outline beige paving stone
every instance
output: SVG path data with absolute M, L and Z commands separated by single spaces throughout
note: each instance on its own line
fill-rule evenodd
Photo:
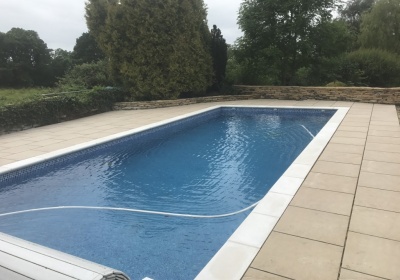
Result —
M 371 125 L 375 125 L 373 126 L 380 125 L 396 125 L 396 121 L 398 126 L 399 124 L 399 119 L 397 116 L 397 114 L 392 114 L 394 115 L 380 116 L 373 116 L 371 119 Z
M 355 112 L 349 111 L 351 112 L 348 112 L 344 120 L 354 122 L 359 122 L 357 121 L 366 122 L 370 122 L 371 114 L 369 113 Z
M 387 121 L 382 121 L 372 120 L 370 124 L 374 126 L 399 126 L 399 122 L 393 118 L 394 119 L 391 119 Z
M 100 131 L 96 132 L 92 132 L 87 134 L 82 134 L 81 137 L 90 139 L 94 140 L 92 139 L 97 139 L 108 136 L 112 134 L 115 134 L 113 133 L 109 134 L 111 133 L 108 131 Z
M 36 141 L 33 143 L 35 146 L 42 147 L 50 145 L 54 145 L 54 144 L 62 142 L 64 140 L 58 139 L 51 137 L 46 140 L 38 141 Z
M 381 174 L 365 172 L 361 171 L 359 179 L 359 186 L 367 187 L 371 188 L 382 189 L 386 190 L 399 191 L 400 193 L 400 176 L 396 176 Z
M 400 213 L 398 213 L 387 211 L 357 206 L 354 206 L 350 226 L 350 231 L 356 232 L 379 237 L 400 241 Z
M 400 242 L 385 239 L 361 234 L 357 233 L 349 232 L 344 255 L 343 264 L 343 268 L 356 271 L 367 274 L 388 279 L 400 279 L 400 267 L 399 263 L 400 257 Z
M 334 101 L 317 101 L 317 103 L 312 106 L 321 107 L 331 107 L 336 105 L 333 105 L 337 102 Z
M 319 160 L 326 161 L 341 163 L 356 164 L 360 165 L 362 160 L 362 155 L 356 154 L 346 153 L 334 152 L 330 152 L 326 151 L 321 154 Z
M 383 278 L 377 277 L 361 273 L 341 268 L 340 276 L 339 280 L 381 280 L 385 278 Z
M 69 134 L 60 135 L 56 134 L 51 138 L 54 139 L 60 140 L 62 141 L 66 141 L 71 140 L 78 139 L 82 138 L 82 135 L 74 133 L 71 133 Z
M 364 147 L 363 146 L 351 145 L 341 144 L 329 143 L 325 149 L 325 152 L 335 152 L 348 153 L 352 153 L 362 155 L 364 151 Z
M 15 160 L 0 158 L 0 166 L 4 166 L 5 165 L 10 164 L 16 161 L 17 160 Z
M 327 174 L 311 172 L 303 183 L 303 187 L 320 189 L 325 190 L 354 194 L 357 184 L 357 178 Z
M 376 189 L 358 186 L 354 205 L 360 206 L 389 211 L 398 212 L 400 213 L 400 192 L 398 192 Z
M 400 153 L 400 145 L 390 144 L 371 143 L 368 143 L 367 141 L 366 148 L 364 149 L 368 150 L 375 151 L 389 152 Z
M 366 139 L 367 135 L 367 133 L 365 132 L 361 132 L 343 131 L 337 131 L 335 134 L 335 136 L 342 137 L 357 138 Z
M 315 280 L 320 279 L 329 280 L 333 280 L 338 278 L 340 262 L 342 253 L 342 247 L 302 238 L 274 232 L 270 236 L 252 264 L 251 267 L 293 279 L 304 280 Z
M 335 102 L 334 106 L 337 107 L 351 107 L 354 103 L 355 102 L 342 101 L 339 101 Z
M 358 178 L 360 167 L 360 165 L 355 164 L 351 164 L 332 162 L 325 161 L 319 160 L 314 166 L 312 169 L 312 172 L 336 175 L 352 177 Z
M 361 146 L 365 145 L 365 139 L 356 138 L 342 137 L 335 136 L 331 139 L 330 143 L 344 144 L 355 145 L 361 145 Z
M 364 126 L 369 124 L 370 122 L 370 115 L 357 115 L 353 114 L 349 113 L 351 114 L 347 114 L 343 122 L 348 122 L 353 123 L 355 124 L 349 126 Z M 357 122 L 358 124 L 359 125 L 355 125 Z
M 366 113 L 362 114 L 356 112 L 352 112 L 350 109 L 350 111 L 346 116 L 344 119 L 344 121 L 359 122 L 365 122 L 369 123 L 370 121 L 371 116 L 370 113 Z
M 363 160 L 361 170 L 365 172 L 374 173 L 385 174 L 387 175 L 400 176 L 400 164 L 396 163 L 392 163 L 376 161 Z
M 345 119 L 341 124 L 341 126 L 353 127 L 357 127 L 368 128 L 369 125 L 369 121 L 349 121 Z
M 28 139 L 33 142 L 37 142 L 46 141 L 50 138 L 54 138 L 53 135 L 54 134 L 46 133 L 48 134 L 42 133 L 38 135 L 33 135 L 30 137 Z
M 16 147 L 7 148 L 5 151 L 6 153 L 11 154 L 21 153 L 27 151 L 37 148 L 41 146 L 34 144 L 27 144 L 29 145 L 24 145 Z
M 22 153 L 17 153 L 9 155 L 4 156 L 3 158 L 15 161 L 17 161 L 21 160 L 26 159 L 37 156 L 44 154 L 44 152 L 32 150 L 27 150 L 29 151 L 20 152 Z
M 368 135 L 373 136 L 387 137 L 400 138 L 400 132 L 396 131 L 391 131 L 375 130 L 371 130 L 371 128 L 368 132 Z
M 242 280 L 286 280 L 291 278 L 282 277 L 277 275 L 271 274 L 267 272 L 251 268 L 249 268 L 246 273 L 243 277 Z
M 340 246 L 344 246 L 349 220 L 348 216 L 339 215 L 313 210 L 289 206 L 275 227 L 274 231 L 306 238 L 314 240 L 328 243 Z
M 86 138 L 81 137 L 83 138 L 77 138 L 65 141 L 55 143 L 55 144 L 48 145 L 41 147 L 35 148 L 36 151 L 49 152 L 55 151 L 61 149 L 62 149 L 90 141 L 92 139 L 85 137 Z
M 361 114 L 359 113 L 364 114 L 372 114 L 372 109 L 370 108 L 362 108 L 353 107 L 349 108 L 349 110 L 350 113 Z
M 389 131 L 400 132 L 400 126 L 386 125 L 370 125 L 370 127 L 368 127 L 372 130 L 378 130 Z
M 365 109 L 372 110 L 372 109 L 374 106 L 373 104 L 367 103 L 359 103 L 355 102 L 352 107 L 353 108 Z
M 105 129 L 93 128 L 89 128 L 91 129 L 86 129 L 74 132 L 78 134 L 79 134 L 84 137 L 86 137 L 86 135 L 88 135 L 98 133 L 103 131 Z
M 390 144 L 393 144 L 400 145 L 400 138 L 388 137 L 370 136 L 368 136 L 367 141 L 367 142 L 372 143 Z
M 366 150 L 364 154 L 364 159 L 366 160 L 373 161 L 377 161 L 393 163 L 399 163 L 400 165 L 400 153 L 396 153 L 382 152 Z
M 343 131 L 360 132 L 368 132 L 368 127 L 366 126 L 357 127 L 353 126 L 349 126 L 342 124 L 338 127 L 338 131 Z
M 349 194 L 329 191 L 309 188 L 301 187 L 296 195 L 293 199 L 290 205 L 295 206 L 316 210 L 332 213 L 350 216 L 353 200 L 353 195 Z
M 28 140 L 15 139 L 15 140 L 10 142 L 4 143 L 3 142 L 2 147 L 7 148 L 11 148 L 27 145 L 31 144 L 31 142 L 32 141 Z

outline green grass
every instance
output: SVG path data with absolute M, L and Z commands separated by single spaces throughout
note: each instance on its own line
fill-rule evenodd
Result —
M 19 103 L 41 97 L 42 94 L 45 94 L 54 92 L 54 89 L 48 88 L 34 88 L 12 89 L 4 89 L 0 88 L 0 106 L 11 105 Z

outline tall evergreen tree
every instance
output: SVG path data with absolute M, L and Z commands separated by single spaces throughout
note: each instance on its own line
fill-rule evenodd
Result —
M 163 99 L 176 98 L 182 92 L 204 91 L 211 82 L 212 68 L 211 59 L 203 33 L 203 29 L 206 23 L 206 10 L 202 0 L 109 0 L 89 0 L 86 6 L 86 18 L 89 29 L 104 52 L 109 59 L 112 74 L 114 78 L 129 87 L 137 98 L 146 99 Z
M 228 57 L 227 51 L 228 49 L 226 42 L 222 35 L 221 30 L 215 25 L 213 25 L 213 29 L 211 31 L 211 53 L 213 62 L 214 76 L 214 80 L 213 89 L 218 90 L 221 86 L 223 81 L 224 81 L 227 63 Z

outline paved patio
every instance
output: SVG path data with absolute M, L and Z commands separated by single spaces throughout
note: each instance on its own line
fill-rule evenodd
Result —
M 400 279 L 400 128 L 395 106 L 345 102 L 307 100 L 307 101 L 252 100 L 218 103 L 211 103 L 138 111 L 116 111 L 72 121 L 0 136 L 0 166 L 99 138 L 216 105 L 225 104 L 282 106 L 328 106 L 351 107 L 347 115 L 313 168 L 289 206 L 246 273 L 243 279 L 303 279 L 307 280 L 318 279 L 328 280 L 333 279 L 347 280 L 354 279 Z

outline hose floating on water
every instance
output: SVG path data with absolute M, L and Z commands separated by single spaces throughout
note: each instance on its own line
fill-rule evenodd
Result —
M 259 201 L 241 210 L 225 214 L 213 215 L 198 215 L 175 213 L 163 212 L 138 209 L 125 208 L 107 207 L 85 206 L 66 206 L 48 207 L 31 209 L 12 212 L 0 214 L 0 217 L 15 215 L 19 214 L 28 213 L 43 211 L 61 210 L 70 209 L 98 210 L 117 211 L 130 212 L 157 215 L 176 217 L 192 218 L 203 219 L 208 219 L 221 218 L 233 216 L 240 214 L 249 210 L 253 208 L 261 202 Z

